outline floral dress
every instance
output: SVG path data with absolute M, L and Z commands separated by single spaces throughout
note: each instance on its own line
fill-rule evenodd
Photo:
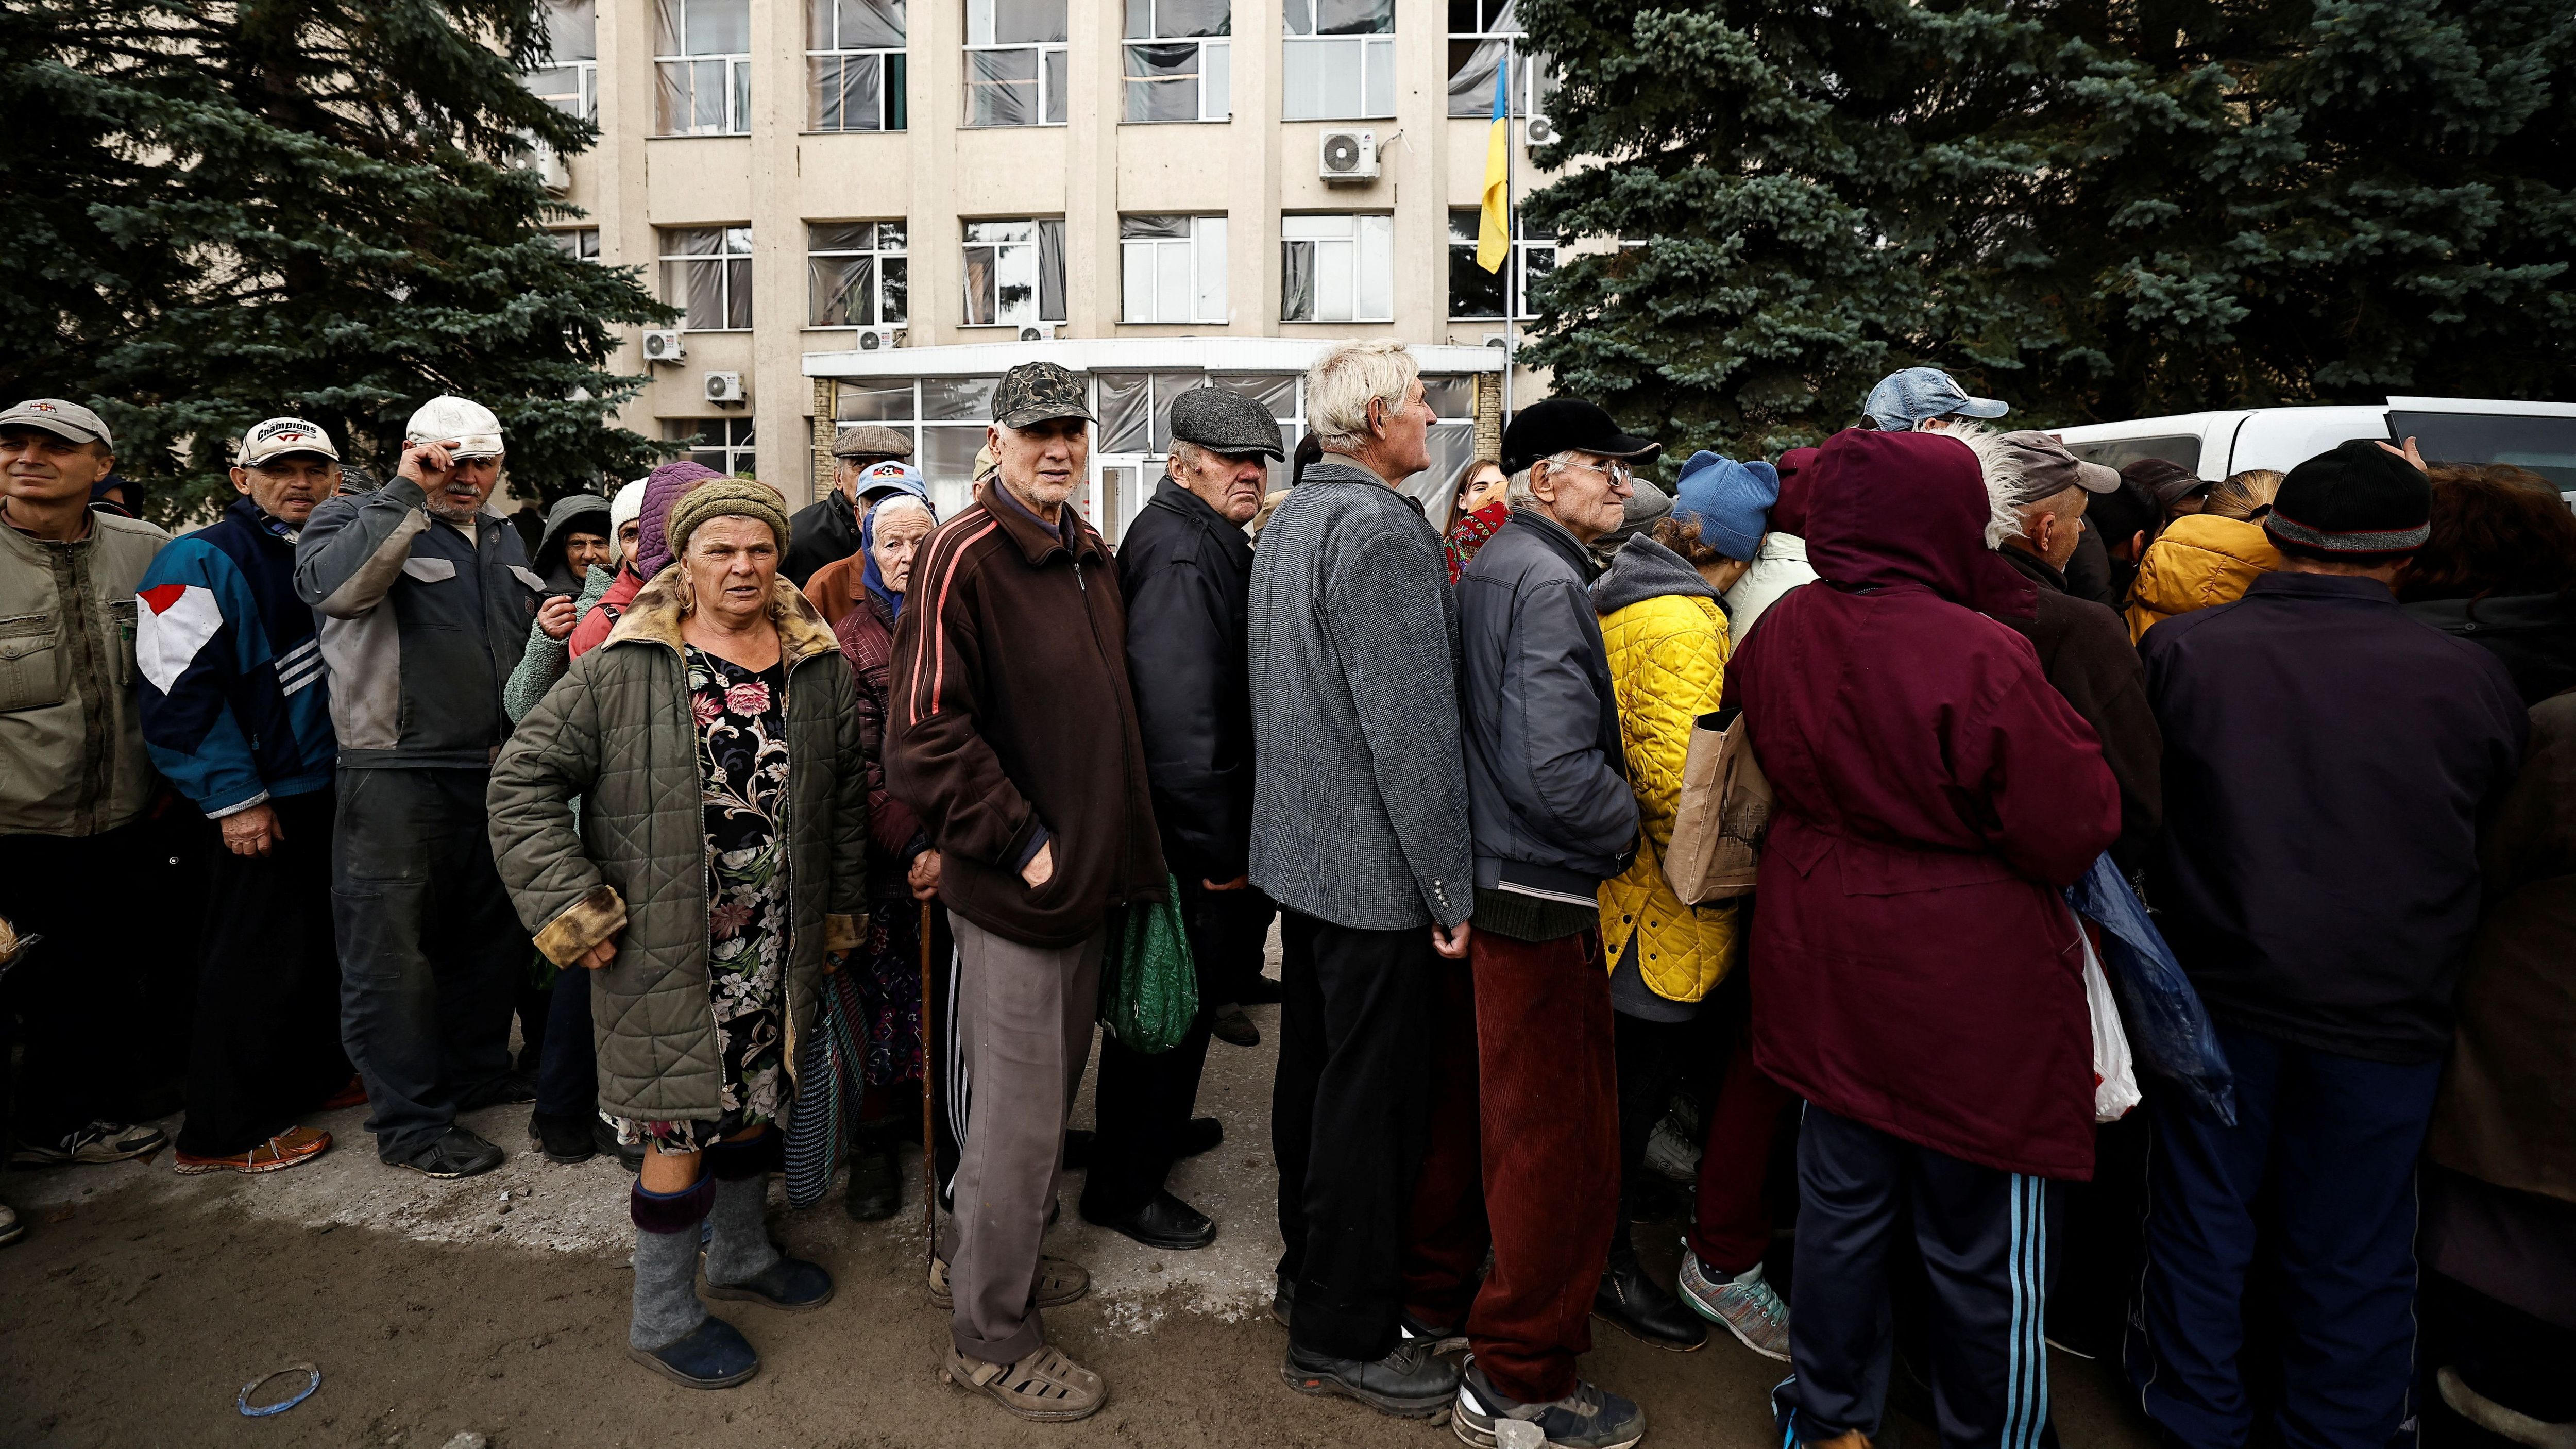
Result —
M 648 1141 L 669 1154 L 698 1151 L 753 1124 L 782 1121 L 791 1097 L 785 1065 L 786 967 L 790 952 L 787 847 L 788 756 L 784 699 L 784 661 L 764 671 L 749 670 L 692 646 L 683 650 L 698 736 L 709 888 L 709 979 L 722 1067 L 721 1120 L 620 1121 L 621 1140 L 631 1146 Z

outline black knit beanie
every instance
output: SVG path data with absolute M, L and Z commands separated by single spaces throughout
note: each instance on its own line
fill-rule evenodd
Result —
M 2369 439 L 2353 439 L 2302 463 L 2288 473 L 2262 526 L 2275 542 L 2316 554 L 2362 559 L 2407 553 L 2423 546 L 2428 539 L 2432 485 L 2423 473 Z

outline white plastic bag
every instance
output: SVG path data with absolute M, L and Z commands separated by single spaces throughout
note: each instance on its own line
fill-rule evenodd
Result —
M 2090 1018 L 2095 1099 L 2094 1115 L 2098 1124 L 2119 1120 L 2142 1101 L 2125 1032 L 2110 986 L 2089 937 L 2079 921 L 2076 928 L 2084 950 L 2083 978 Z

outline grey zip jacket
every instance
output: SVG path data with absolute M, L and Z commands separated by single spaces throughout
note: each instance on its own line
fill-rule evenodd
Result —
M 322 654 L 331 676 L 331 708 L 343 767 L 487 768 L 511 729 L 502 690 L 521 659 L 531 622 L 546 591 L 508 519 L 488 508 L 476 517 L 475 537 L 429 516 L 420 485 L 397 475 L 375 492 L 334 498 L 316 508 L 300 534 L 295 569 L 296 593 L 317 611 Z
M 1476 885 L 1570 904 L 1593 905 L 1600 881 L 1620 875 L 1633 858 L 1640 815 L 1628 783 L 1614 691 L 1590 587 L 1592 568 L 1588 554 L 1564 527 L 1533 510 L 1514 509 L 1509 522 L 1484 545 L 1457 581 L 1465 755 L 1473 824 Z

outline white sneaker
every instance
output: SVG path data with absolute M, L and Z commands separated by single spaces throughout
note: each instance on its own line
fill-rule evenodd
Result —
M 0 1204 L 0 1247 L 15 1242 L 24 1236 L 25 1229 L 14 1209 L 5 1204 Z
M 75 1129 L 54 1142 L 32 1143 L 20 1138 L 10 1158 L 14 1166 L 46 1166 L 66 1164 L 106 1164 L 154 1154 L 167 1145 L 167 1137 L 159 1128 L 146 1124 L 134 1125 L 97 1121 Z
M 1719 1281 L 1708 1274 L 1694 1254 L 1686 1250 L 1676 1288 L 1683 1300 L 1704 1317 L 1728 1329 L 1743 1345 L 1766 1357 L 1783 1362 L 1790 1361 L 1789 1309 L 1764 1277 L 1759 1264 L 1733 1280 Z

